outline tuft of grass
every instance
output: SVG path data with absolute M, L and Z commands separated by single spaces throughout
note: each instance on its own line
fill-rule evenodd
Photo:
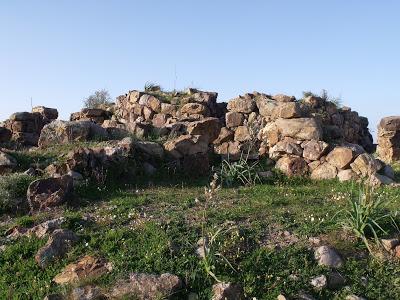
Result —
M 258 174 L 259 169 L 259 165 L 258 161 L 254 162 L 251 162 L 242 154 L 239 160 L 237 161 L 223 160 L 221 166 L 219 170 L 219 174 L 221 181 L 221 183 L 229 187 L 234 185 L 239 184 L 246 186 L 252 186 L 258 183 L 261 183 L 261 180 Z
M 26 194 L 29 184 L 35 179 L 31 176 L 20 173 L 15 173 L 8 175 L 4 176 L 0 176 L 0 212 L 18 211 L 26 205 Z

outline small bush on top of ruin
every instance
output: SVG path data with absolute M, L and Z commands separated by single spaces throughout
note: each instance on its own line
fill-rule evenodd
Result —
M 110 105 L 112 103 L 112 99 L 108 91 L 104 89 L 96 91 L 91 95 L 84 100 L 84 104 L 85 108 L 99 108 Z
M 161 86 L 158 84 L 151 82 L 146 82 L 144 88 L 145 91 L 148 92 L 158 92 L 162 90 Z
M 342 100 L 340 96 L 338 97 L 334 97 L 329 95 L 328 91 L 324 89 L 322 89 L 320 93 L 321 94 L 316 94 L 310 91 L 303 91 L 303 99 L 304 99 L 310 96 L 319 97 L 327 101 L 334 103 L 337 107 L 341 107 L 342 105 Z

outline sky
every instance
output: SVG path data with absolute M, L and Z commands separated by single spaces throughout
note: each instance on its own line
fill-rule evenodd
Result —
M 400 1 L 350 0 L 323 1 L 299 0 L 264 1 L 214 0 L 191 1 L 157 0 L 136 1 L 110 0 L 35 0 L 0 0 L 0 121 L 17 111 L 30 111 L 31 106 L 41 105 L 58 108 L 61 119 L 69 119 L 69 114 L 82 109 L 83 99 L 99 89 L 107 89 L 114 98 L 132 89 L 143 89 L 145 82 L 159 83 L 164 89 L 183 89 L 190 86 L 219 93 L 218 101 L 225 101 L 247 92 L 258 91 L 270 94 L 283 93 L 301 98 L 302 91 L 320 92 L 324 88 L 333 96 L 342 98 L 342 103 L 370 119 L 370 130 L 375 136 L 377 123 L 383 116 L 400 115 Z

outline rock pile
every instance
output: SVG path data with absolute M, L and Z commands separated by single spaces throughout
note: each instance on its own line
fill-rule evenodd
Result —
M 12 114 L 9 119 L 4 122 L 4 127 L 8 130 L 8 134 L 3 128 L 0 132 L 1 139 L 7 141 L 7 137 L 11 132 L 11 139 L 24 145 L 31 146 L 37 146 L 39 138 L 40 133 L 44 125 L 45 125 L 58 118 L 58 113 L 56 109 L 39 106 L 32 109 L 32 112 L 21 112 Z
M 400 116 L 393 116 L 391 117 L 387 117 L 382 119 L 378 127 L 378 145 L 377 150 L 379 157 L 383 160 L 388 163 L 400 160 Z

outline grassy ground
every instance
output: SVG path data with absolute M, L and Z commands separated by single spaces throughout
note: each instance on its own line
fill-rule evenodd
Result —
M 117 279 L 129 276 L 129 272 L 172 273 L 181 277 L 187 285 L 175 299 L 185 299 L 190 292 L 198 293 L 199 299 L 210 299 L 211 286 L 216 282 L 205 272 L 203 261 L 198 258 L 195 252 L 197 242 L 204 231 L 212 233 L 221 228 L 230 228 L 219 235 L 213 248 L 224 255 L 231 265 L 223 261 L 212 262 L 213 271 L 220 280 L 241 283 L 247 296 L 259 299 L 276 299 L 279 294 L 294 296 L 303 290 L 319 299 L 344 299 L 347 294 L 358 294 L 370 299 L 400 299 L 400 262 L 393 260 L 379 260 L 368 255 L 364 245 L 350 233 L 343 230 L 340 223 L 343 218 L 342 210 L 347 207 L 349 197 L 359 191 L 357 184 L 341 184 L 335 181 L 325 181 L 315 182 L 297 179 L 281 179 L 251 187 L 221 188 L 210 202 L 205 202 L 204 189 L 210 178 L 202 178 L 194 180 L 155 178 L 102 186 L 91 185 L 78 190 L 72 204 L 53 211 L 32 216 L 12 216 L 8 219 L 2 216 L 1 233 L 14 225 L 31 226 L 47 219 L 61 215 L 68 219 L 64 226 L 76 232 L 80 237 L 80 241 L 65 257 L 42 271 L 36 264 L 33 257 L 46 240 L 23 238 L 7 243 L 6 249 L 0 253 L 0 299 L 41 299 L 50 293 L 63 292 L 68 288 L 56 286 L 52 281 L 65 265 L 87 254 L 103 256 L 113 263 L 113 272 L 98 279 L 94 283 L 105 288 L 111 286 Z M 346 285 L 337 290 L 314 291 L 310 284 L 310 279 L 321 274 L 328 274 L 330 270 L 318 266 L 313 257 L 313 246 L 312 237 L 320 239 L 320 245 L 327 244 L 335 246 L 345 258 L 345 265 L 338 271 L 346 278 Z M 385 200 L 385 209 L 392 211 L 398 210 L 400 199 L 400 189 L 381 188 L 376 193 Z

